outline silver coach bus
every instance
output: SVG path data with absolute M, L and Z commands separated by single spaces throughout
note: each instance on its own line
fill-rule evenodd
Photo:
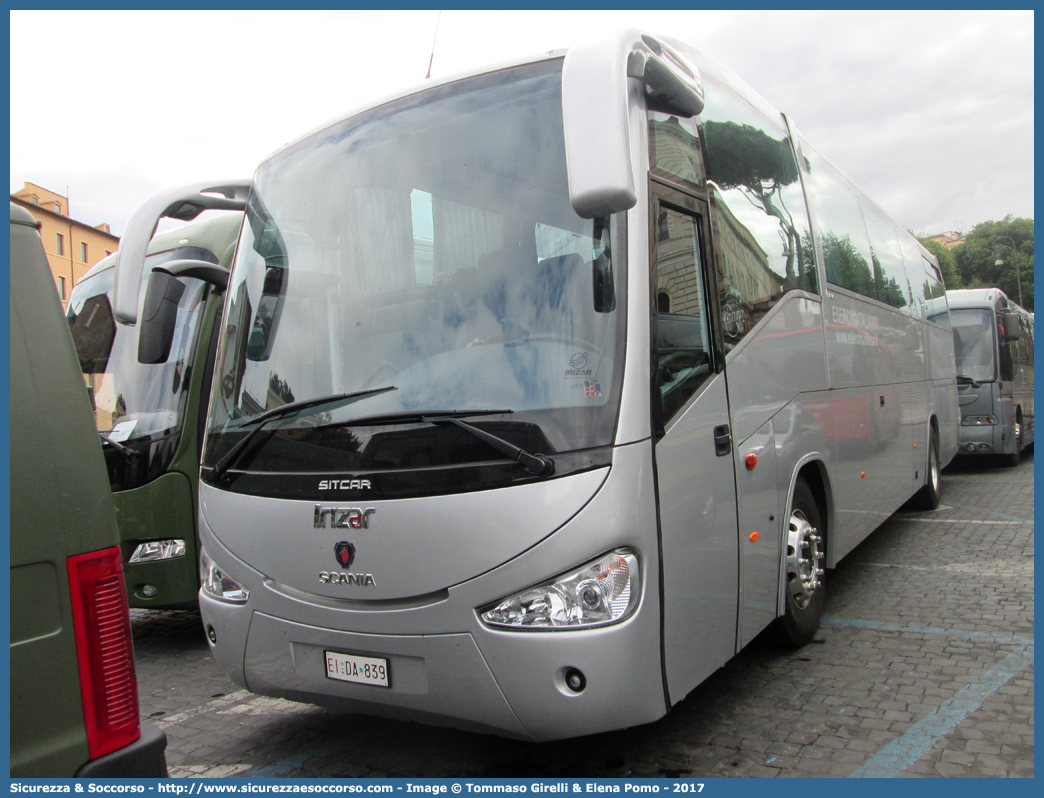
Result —
M 1034 404 L 1033 317 L 997 288 L 947 291 L 947 297 L 954 334 L 957 363 L 958 399 L 962 416 L 959 435 L 959 455 L 1000 455 L 1002 461 L 1011 466 L 1019 465 L 1022 451 L 1034 442 Z
M 260 694 L 537 740 L 557 739 L 654 721 L 767 627 L 795 647 L 810 640 L 818 628 L 828 570 L 905 501 L 937 506 L 940 471 L 957 449 L 957 399 L 953 342 L 947 318 L 927 319 L 927 309 L 946 297 L 936 261 L 798 135 L 788 121 L 735 76 L 686 44 L 629 31 L 561 53 L 435 82 L 360 111 L 277 152 L 254 175 L 228 292 L 201 471 L 202 614 L 213 654 L 235 681 Z M 119 252 L 126 257 L 155 227 L 155 215 L 207 203 L 200 193 L 180 204 L 175 192 L 153 199 L 133 217 Z M 135 287 L 141 274 L 128 257 L 124 280 Z M 128 289 L 121 312 L 137 315 Z

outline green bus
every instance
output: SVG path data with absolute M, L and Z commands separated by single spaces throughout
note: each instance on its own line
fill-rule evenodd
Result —
M 149 244 L 138 299 L 148 313 L 169 315 L 166 338 L 160 342 L 143 334 L 146 325 L 124 324 L 113 313 L 116 254 L 99 262 L 76 285 L 68 302 L 67 317 L 104 451 L 117 516 L 129 604 L 136 608 L 193 608 L 196 604 L 199 584 L 196 524 L 199 462 L 218 328 L 224 296 L 223 281 L 235 250 L 243 213 L 228 212 L 155 235 Z M 161 288 L 154 296 L 147 291 L 151 275 L 159 277 Z M 176 271 L 186 260 L 196 264 L 196 271 Z M 211 264 L 211 274 L 200 270 L 200 264 Z M 171 279 L 170 272 L 180 273 L 180 280 Z

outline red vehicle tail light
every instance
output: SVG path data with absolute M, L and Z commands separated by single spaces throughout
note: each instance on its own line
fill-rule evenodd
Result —
M 119 546 L 110 549 L 69 557 L 67 562 L 83 707 L 90 757 L 95 760 L 140 738 L 139 709 L 128 606 Z

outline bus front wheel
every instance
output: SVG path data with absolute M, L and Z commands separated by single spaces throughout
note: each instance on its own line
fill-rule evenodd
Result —
M 784 541 L 786 547 L 784 569 L 785 611 L 774 623 L 775 636 L 780 645 L 797 649 L 811 641 L 818 629 L 824 605 L 825 591 L 825 531 L 822 525 L 819 508 L 812 492 L 805 480 L 800 477 L 796 483 Z

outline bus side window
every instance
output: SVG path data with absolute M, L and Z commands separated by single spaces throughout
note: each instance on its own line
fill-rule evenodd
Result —
M 808 144 L 803 142 L 802 151 L 810 161 L 809 186 L 821 236 L 826 276 L 828 282 L 867 297 L 877 299 L 877 289 L 874 277 L 874 259 L 866 229 L 858 193 L 854 186 Z
M 703 274 L 701 248 L 702 235 L 701 218 L 660 205 L 659 209 L 660 219 L 665 213 L 667 237 L 658 237 L 654 281 L 654 383 L 659 406 L 658 426 L 665 424 L 683 408 L 711 373 L 711 346 L 707 296 Z
M 892 224 L 876 207 L 863 198 L 861 202 L 871 247 L 873 276 L 876 298 L 882 302 L 911 315 L 911 293 L 897 231 Z
M 706 106 L 700 117 L 698 144 L 702 143 L 715 214 L 715 244 L 725 270 L 717 288 L 724 318 L 723 332 L 727 349 L 737 344 L 768 312 L 785 292 L 799 288 L 818 294 L 818 280 L 808 214 L 794 148 L 779 113 L 769 116 L 727 87 L 705 76 Z

